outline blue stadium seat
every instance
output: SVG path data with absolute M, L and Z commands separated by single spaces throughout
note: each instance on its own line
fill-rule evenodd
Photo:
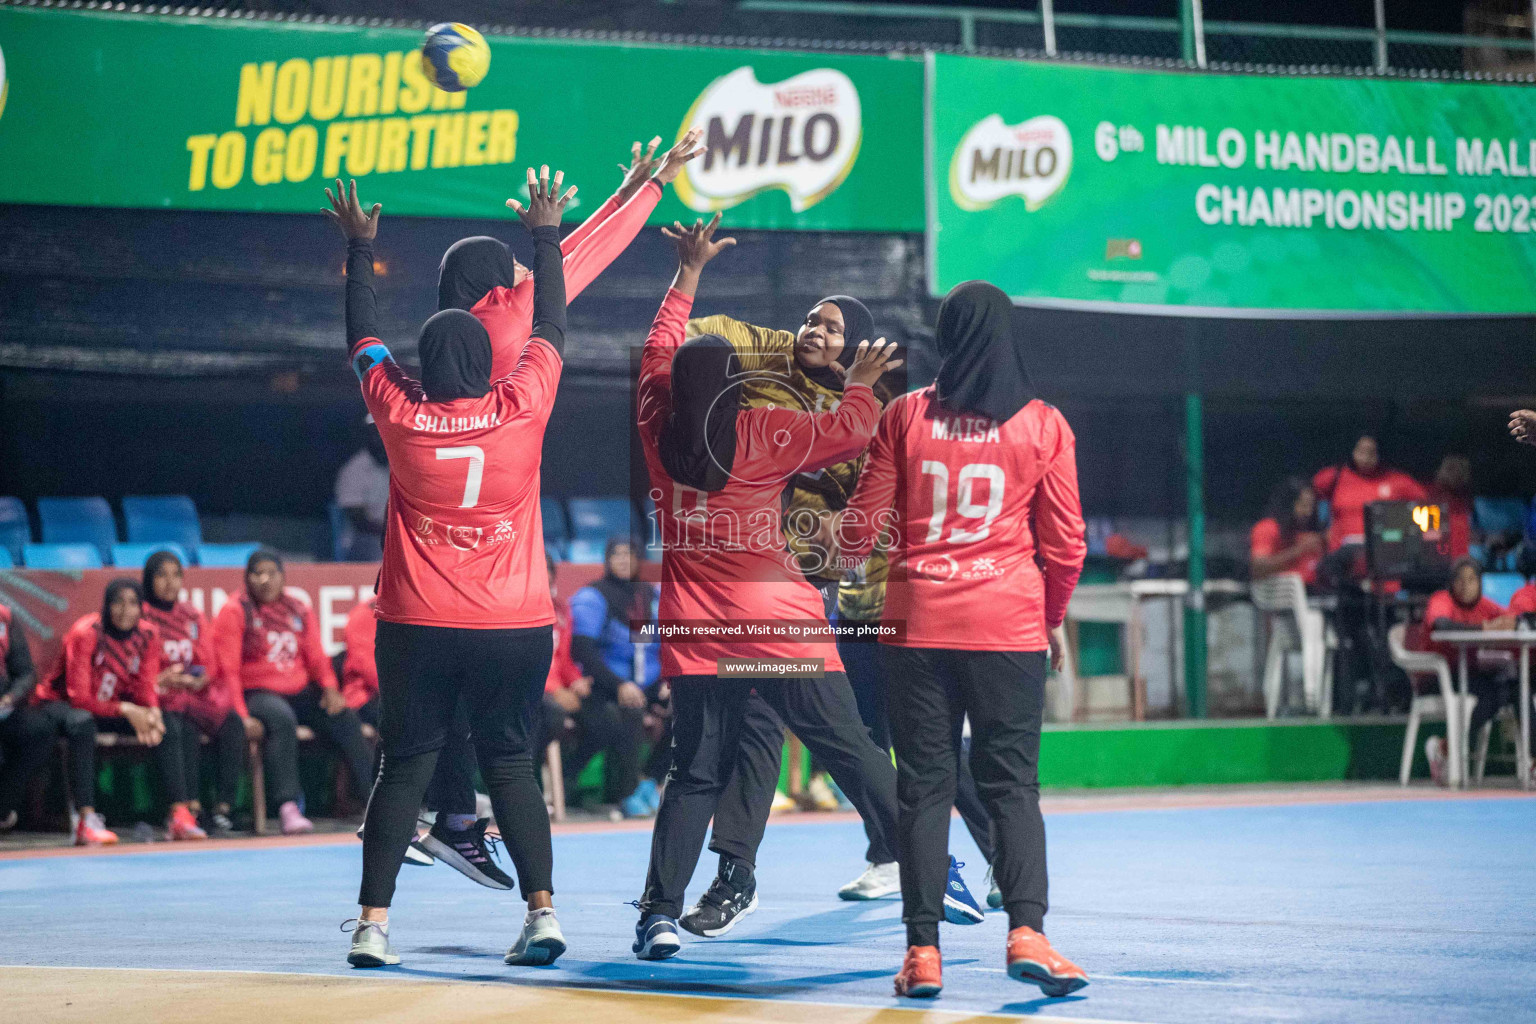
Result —
M 92 543 L 44 543 L 24 545 L 24 566 L 33 569 L 66 570 L 98 569 L 103 567 L 99 549 Z
M 1477 526 L 1486 533 L 1504 533 L 1518 536 L 1524 534 L 1526 518 L 1526 502 L 1517 498 L 1502 498 L 1474 497 L 1474 520 Z
M 10 551 L 8 547 L 0 546 L 0 570 L 7 570 L 13 568 L 15 564 Z
M 1330 525 L 1331 519 L 1331 501 L 1328 499 L 1318 499 L 1316 514 L 1318 524 L 1325 529 Z
M 1489 572 L 1482 575 L 1482 583 L 1483 595 L 1506 609 L 1515 592 L 1524 585 L 1525 579 L 1517 572 Z
M 187 550 L 180 544 L 172 542 L 136 543 L 130 542 L 111 545 L 112 566 L 124 568 L 142 569 L 150 556 L 159 551 L 168 551 L 177 556 L 183 566 L 191 564 Z
M 172 542 L 179 545 L 186 551 L 195 551 L 201 543 L 201 532 L 196 507 L 192 499 L 184 495 L 166 495 L 162 496 L 124 496 L 122 502 L 127 540 L 132 543 Z
M 105 499 L 100 497 L 82 497 L 78 498 L 39 498 L 37 504 L 43 544 L 93 544 L 96 548 L 100 559 L 104 561 L 109 557 L 111 545 L 117 541 L 116 528 L 111 510 Z
M 564 502 L 560 498 L 542 497 L 540 504 L 543 535 L 546 546 L 551 549 L 558 561 L 564 560 L 569 538 Z
M 32 540 L 26 508 L 19 498 L 8 497 L 0 497 L 0 547 L 7 551 L 13 563 L 21 560 L 23 547 Z
M 244 568 L 250 556 L 262 547 L 259 543 L 230 543 L 212 544 L 204 543 L 199 549 L 199 564 L 204 567 L 233 567 Z

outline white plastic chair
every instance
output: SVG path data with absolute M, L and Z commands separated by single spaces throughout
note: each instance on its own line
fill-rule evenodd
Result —
M 1391 660 L 1412 678 L 1432 675 L 1438 680 L 1440 694 L 1415 694 L 1411 702 L 1400 769 L 1400 784 L 1406 786 L 1409 779 L 1419 726 L 1422 721 L 1447 721 L 1448 781 L 1452 787 L 1462 786 L 1464 760 L 1462 752 L 1467 739 L 1466 730 L 1476 698 L 1469 694 L 1459 716 L 1456 710 L 1461 703 L 1454 685 L 1452 671 L 1446 659 L 1439 654 L 1407 650 L 1405 644 L 1406 625 L 1400 623 L 1391 627 L 1387 636 Z
M 1265 616 L 1269 634 L 1263 684 L 1268 718 L 1277 716 L 1284 687 L 1287 652 L 1299 647 L 1301 653 L 1304 701 L 1323 719 L 1331 715 L 1333 671 L 1331 653 L 1338 645 L 1322 611 L 1308 606 L 1305 586 L 1300 576 L 1294 573 L 1280 573 L 1254 582 L 1251 589 L 1253 604 Z

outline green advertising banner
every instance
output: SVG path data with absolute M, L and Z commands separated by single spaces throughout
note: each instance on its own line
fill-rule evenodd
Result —
M 485 81 L 467 92 L 441 92 L 421 74 L 421 32 L 206 18 L 159 17 L 0 7 L 0 202 L 318 213 L 324 182 L 356 176 L 362 196 L 393 214 L 468 217 L 504 216 L 503 200 L 523 192 L 524 165 L 541 162 L 563 169 L 589 211 L 615 188 L 631 142 L 661 135 L 668 145 L 694 124 L 704 130 L 708 146 L 655 211 L 658 223 L 723 209 L 732 228 L 921 231 L 922 64 L 878 57 L 594 43 L 490 37 L 491 63 Z
M 1153 72 L 933 55 L 929 56 L 929 281 L 934 295 L 975 277 L 993 281 L 1022 303 L 1182 314 L 1306 316 L 1536 313 L 1536 90 L 1530 86 Z

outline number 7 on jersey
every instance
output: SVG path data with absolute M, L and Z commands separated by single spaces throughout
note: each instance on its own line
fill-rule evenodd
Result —
M 482 482 L 485 457 L 483 449 L 479 446 L 469 445 L 467 446 L 446 447 L 436 449 L 436 460 L 469 459 L 469 465 L 462 500 L 460 507 L 466 509 L 475 507 L 479 498 Z

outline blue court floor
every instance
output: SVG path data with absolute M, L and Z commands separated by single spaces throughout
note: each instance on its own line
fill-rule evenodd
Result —
M 1090 972 L 1092 985 L 1074 998 L 1050 1000 L 1006 977 L 1001 956 L 1007 921 L 998 913 L 977 927 L 944 927 L 945 989 L 934 1009 L 1170 1024 L 1269 1022 L 1536 1022 L 1536 798 L 1507 797 L 1162 810 L 1105 810 L 1047 816 L 1053 900 L 1046 928 L 1056 946 Z M 551 969 L 512 969 L 499 962 L 522 920 L 516 896 L 478 888 L 444 867 L 402 869 L 391 932 L 404 964 L 387 972 L 402 977 L 896 1007 L 889 983 L 904 948 L 899 899 L 853 905 L 836 900 L 835 889 L 862 869 L 863 835 L 857 823 L 775 823 L 760 852 L 761 909 L 720 940 L 687 939 L 682 955 L 661 965 L 636 962 L 628 950 L 650 833 L 622 831 L 556 835 L 556 899 L 570 952 Z M 348 940 L 337 924 L 354 914 L 361 845 L 137 853 L 0 861 L 0 967 L 25 965 L 355 974 L 344 963 Z M 972 888 L 984 899 L 984 866 L 957 819 L 952 841 Z M 706 852 L 689 897 L 703 890 L 715 864 Z

